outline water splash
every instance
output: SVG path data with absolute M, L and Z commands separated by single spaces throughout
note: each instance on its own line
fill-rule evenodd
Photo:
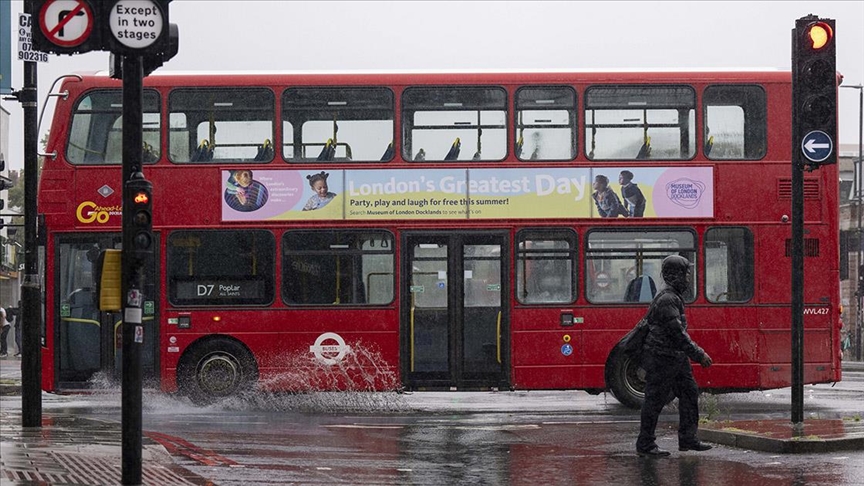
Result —
M 406 411 L 408 407 L 401 394 L 402 389 L 396 369 L 388 364 L 376 347 L 356 341 L 339 362 L 328 364 L 307 353 L 263 357 L 261 361 L 269 366 L 281 370 L 274 373 L 268 373 L 259 383 L 257 391 L 245 393 L 240 397 L 245 404 L 263 408 L 287 411 L 323 413 L 369 413 Z M 225 401 L 225 406 L 232 406 L 231 401 Z M 288 392 L 275 392 L 270 390 L 287 390 Z
M 202 406 L 195 405 L 187 398 L 179 394 L 167 394 L 160 391 L 157 383 L 144 383 L 143 406 L 148 413 L 199 413 L 203 411 L 271 411 L 324 414 L 360 414 L 409 412 L 410 408 L 406 402 L 396 368 L 387 363 L 377 347 L 359 342 L 354 342 L 341 360 L 333 364 L 327 364 L 309 353 L 300 353 L 258 356 L 258 364 L 263 376 L 252 390 Z M 112 373 L 96 372 L 88 382 L 88 394 L 113 400 L 120 400 L 121 383 Z

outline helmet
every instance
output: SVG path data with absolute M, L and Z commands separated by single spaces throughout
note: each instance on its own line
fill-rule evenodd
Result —
M 664 281 L 671 286 L 680 292 L 684 292 L 688 287 L 688 278 L 690 263 L 686 258 L 678 255 L 670 255 L 665 258 L 662 263 L 661 272 Z

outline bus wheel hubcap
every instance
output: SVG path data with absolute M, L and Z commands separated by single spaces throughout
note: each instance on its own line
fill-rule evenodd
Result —
M 632 360 L 628 359 L 624 366 L 625 386 L 630 393 L 635 396 L 644 396 L 645 380 L 645 371 Z
M 198 373 L 198 382 L 201 389 L 207 393 L 216 394 L 223 394 L 235 388 L 240 379 L 240 371 L 236 362 L 227 356 L 222 355 L 218 355 L 207 358 L 201 366 Z

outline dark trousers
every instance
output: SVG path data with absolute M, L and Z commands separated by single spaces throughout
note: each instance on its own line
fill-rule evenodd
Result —
M 11 325 L 2 325 L 2 331 L 0 331 L 0 354 L 7 354 L 7 337 L 11 328 Z
M 647 352 L 642 355 L 642 365 L 646 373 L 645 399 L 641 411 L 641 423 L 640 432 L 636 445 L 638 451 L 647 451 L 656 445 L 655 431 L 659 416 L 671 393 L 678 397 L 679 419 L 678 440 L 680 445 L 696 443 L 699 417 L 698 402 L 699 389 L 692 375 L 692 369 L 688 358 L 657 355 Z

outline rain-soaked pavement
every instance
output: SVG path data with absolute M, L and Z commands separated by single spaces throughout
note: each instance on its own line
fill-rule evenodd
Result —
M 258 395 L 202 408 L 176 397 L 145 392 L 145 484 L 262 484 L 403 484 L 436 485 L 470 484 L 687 485 L 864 485 L 864 450 L 806 454 L 772 454 L 719 445 L 703 453 L 677 451 L 675 407 L 668 408 L 658 429 L 660 447 L 673 451 L 670 458 L 643 459 L 634 454 L 639 413 L 625 408 L 606 395 L 592 396 L 582 392 L 449 392 Z M 76 484 L 71 482 L 23 482 L 8 475 L 9 467 L 27 459 L 27 453 L 42 452 L 68 461 L 59 465 L 71 467 L 70 453 L 102 452 L 113 447 L 119 455 L 119 390 L 109 387 L 91 396 L 44 396 L 44 415 L 51 424 L 40 432 L 20 429 L 20 397 L 0 397 L 0 431 L 2 435 L 2 484 Z M 836 419 L 859 423 L 864 409 L 864 371 L 845 371 L 842 383 L 805 387 L 806 420 Z M 782 419 L 789 417 L 789 389 L 717 396 L 701 396 L 702 417 L 713 421 Z M 69 437 L 61 449 L 39 448 L 39 444 L 56 443 L 64 433 Z M 81 468 L 111 467 L 79 459 L 73 466 Z M 77 484 L 114 484 L 107 472 L 103 480 Z M 41 437 L 49 429 L 55 437 Z

